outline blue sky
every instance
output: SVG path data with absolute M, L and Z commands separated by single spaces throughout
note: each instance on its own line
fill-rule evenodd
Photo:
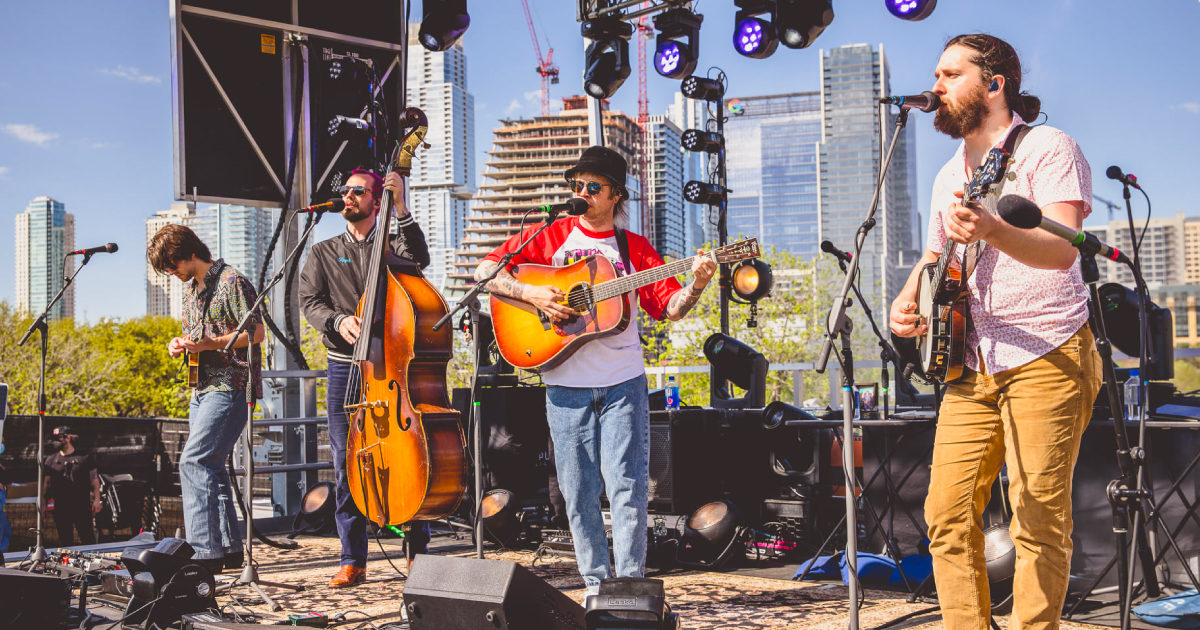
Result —
M 818 49 L 854 43 L 883 44 L 891 67 L 894 93 L 917 93 L 932 86 L 932 69 L 946 39 L 961 32 L 986 31 L 1007 39 L 1019 50 L 1026 72 L 1023 87 L 1041 98 L 1050 123 L 1077 138 L 1092 167 L 1096 195 L 1120 202 L 1120 185 L 1103 177 L 1111 163 L 1137 175 L 1154 202 L 1154 216 L 1200 213 L 1193 188 L 1200 136 L 1200 43 L 1194 35 L 1200 24 L 1200 1 L 1156 0 L 1135 3 L 1118 0 L 1012 0 L 1001 3 L 943 0 L 928 20 L 911 24 L 889 16 L 880 0 L 834 0 L 835 20 L 809 50 L 792 50 L 781 47 L 767 60 L 744 59 L 733 52 L 730 38 L 735 8 L 731 0 L 699 0 L 695 9 L 704 15 L 699 72 L 716 65 L 728 73 L 732 97 L 819 90 Z M 15 303 L 15 281 L 11 270 L 14 217 L 34 197 L 47 194 L 65 203 L 76 218 L 76 247 L 118 242 L 120 253 L 96 257 L 76 281 L 76 316 L 93 322 L 102 317 L 136 317 L 144 313 L 144 219 L 173 202 L 169 14 L 166 0 L 59 0 L 50 2 L 7 3 L 0 16 L 0 184 L 0 249 L 7 257 L 0 278 L 0 299 Z M 475 125 L 479 152 L 487 150 L 497 119 L 537 114 L 539 103 L 535 58 L 519 0 L 471 0 L 472 25 L 464 39 L 468 60 L 468 87 L 476 99 Z M 583 49 L 573 1 L 529 0 L 544 49 L 551 45 L 563 78 L 551 91 L 552 100 L 581 92 Z M 909 122 L 917 131 L 919 197 L 923 214 L 934 174 L 956 145 L 932 130 L 930 116 L 917 114 Z M 679 84 L 649 72 L 650 112 L 663 112 Z M 637 83 L 634 73 L 613 99 L 613 106 L 636 115 Z M 1135 217 L 1146 217 L 1140 194 L 1134 200 Z M 328 218 L 324 234 L 337 229 L 337 217 Z M 1100 205 L 1091 222 L 1106 216 Z

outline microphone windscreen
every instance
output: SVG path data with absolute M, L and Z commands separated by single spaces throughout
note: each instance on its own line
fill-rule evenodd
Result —
M 1106 176 L 1110 179 L 1121 181 L 1123 178 L 1123 173 L 1120 167 L 1112 165 L 1107 168 L 1106 172 Z
M 822 250 L 828 253 L 833 253 L 835 248 L 831 241 L 827 240 L 823 240 L 820 245 Z
M 1018 228 L 1029 229 L 1038 227 L 1042 221 L 1042 211 L 1031 201 L 1021 196 L 1009 194 L 1002 197 L 997 204 L 997 213 L 1008 223 Z
M 585 199 L 577 197 L 571 197 L 566 203 L 571 207 L 568 211 L 568 215 L 577 215 L 575 216 L 586 214 L 588 210 L 588 204 Z
M 920 107 L 919 109 L 924 112 L 930 112 L 935 111 L 941 107 L 941 99 L 937 94 L 930 91 L 924 91 L 921 95 L 927 98 L 928 102 L 925 107 Z
M 118 247 L 116 243 L 109 242 L 105 246 L 105 251 L 108 253 L 113 253 L 118 251 Z
M 332 204 L 332 212 L 340 212 L 344 210 L 345 206 L 345 201 L 340 197 L 338 198 L 333 198 L 329 200 L 329 203 Z

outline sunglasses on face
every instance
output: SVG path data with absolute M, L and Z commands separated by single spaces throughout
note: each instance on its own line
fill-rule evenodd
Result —
M 366 187 L 361 185 L 352 187 L 348 186 L 342 186 L 336 189 L 336 191 L 339 195 L 344 196 L 351 191 L 356 196 L 362 197 L 367 191 Z
M 572 191 L 579 195 L 586 189 L 589 195 L 598 195 L 603 188 L 610 186 L 609 184 L 603 184 L 596 182 L 587 182 L 579 180 L 570 180 L 568 183 Z

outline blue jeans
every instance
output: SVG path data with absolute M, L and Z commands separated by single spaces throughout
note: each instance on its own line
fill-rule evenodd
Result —
M 194 559 L 213 559 L 241 551 L 242 543 L 229 475 L 225 466 L 227 457 L 237 443 L 246 424 L 247 412 L 245 391 L 214 391 L 192 394 L 189 413 L 189 437 L 179 458 L 179 468 L 185 529 L 188 541 L 195 550 Z
M 349 424 L 347 416 L 344 411 L 344 401 L 352 365 L 329 360 L 327 370 L 327 399 L 328 433 L 333 459 L 335 475 L 335 522 L 341 544 L 340 564 L 365 568 L 368 548 L 367 520 L 355 504 L 348 485 L 346 470 L 346 448 Z M 406 556 L 411 558 L 418 553 L 425 553 L 430 536 L 428 522 L 414 521 L 407 535 Z
M 644 573 L 647 536 L 649 437 L 649 415 L 647 381 L 644 374 L 614 386 L 598 388 L 547 387 L 547 418 L 553 443 L 558 480 L 566 505 L 579 570 L 589 591 L 597 593 L 600 580 L 613 577 L 601 508 L 602 479 L 610 504 L 616 577 L 642 577 Z
M 12 532 L 10 524 L 7 518 L 6 509 L 6 497 L 7 489 L 0 490 L 0 553 L 7 552 Z M 1 558 L 0 560 L 0 565 L 4 564 Z

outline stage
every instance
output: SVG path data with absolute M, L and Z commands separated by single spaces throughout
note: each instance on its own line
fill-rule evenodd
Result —
M 647 575 L 664 581 L 668 603 L 679 613 L 683 628 L 809 628 L 819 630 L 841 630 L 847 626 L 846 588 L 839 583 L 795 582 L 790 579 L 796 565 L 770 565 L 742 563 L 719 573 L 678 569 Z M 254 613 L 253 623 L 288 624 L 288 614 L 316 612 L 331 618 L 340 613 L 346 614 L 339 627 L 384 627 L 407 628 L 400 617 L 400 603 L 406 580 L 386 561 L 378 543 L 372 539 L 366 583 L 353 588 L 337 590 L 324 586 L 336 570 L 339 543 L 336 537 L 301 536 L 296 550 L 279 550 L 256 544 L 260 580 L 304 586 L 303 592 L 265 588 L 283 609 L 272 613 L 247 586 L 236 586 L 230 591 L 221 590 L 216 600 L 224 612 Z M 485 550 L 485 558 L 515 562 L 580 604 L 585 591 L 573 557 L 548 555 L 536 559 L 534 550 L 503 551 L 489 545 Z M 936 602 L 907 603 L 907 593 L 867 589 L 860 613 L 861 628 L 874 628 L 903 616 L 929 610 Z M 431 548 L 434 553 L 469 558 L 475 555 L 469 537 L 458 538 L 436 532 Z M 929 629 L 943 627 L 936 610 L 915 616 L 891 627 Z M 96 601 L 106 596 L 89 595 L 89 612 L 116 621 L 121 613 Z M 404 567 L 400 539 L 382 539 L 382 547 L 400 568 Z M 1078 620 L 1062 622 L 1065 629 L 1101 628 Z M 1091 614 L 1086 619 L 1116 624 L 1114 615 L 1098 618 Z M 1007 617 L 997 618 L 1000 628 L 1007 628 Z M 241 572 L 226 572 L 225 576 L 234 577 Z M 1135 627 L 1153 628 L 1135 621 Z

